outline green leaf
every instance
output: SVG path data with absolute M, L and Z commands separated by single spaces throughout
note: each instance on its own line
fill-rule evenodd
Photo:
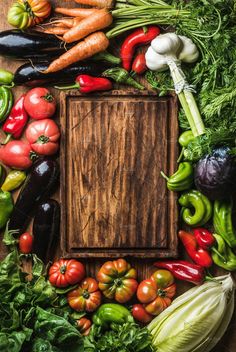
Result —
M 0 351 L 3 352 L 18 352 L 22 351 L 22 346 L 26 338 L 26 336 L 24 332 L 22 331 L 18 331 L 20 332 L 12 332 L 11 334 L 7 334 L 0 332 Z

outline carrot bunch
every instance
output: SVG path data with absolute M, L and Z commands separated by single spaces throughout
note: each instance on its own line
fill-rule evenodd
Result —
M 57 7 L 55 10 L 56 13 L 61 14 L 68 17 L 59 18 L 51 22 L 44 28 L 39 29 L 45 33 L 54 34 L 58 36 L 66 43 L 78 42 L 77 44 L 51 63 L 47 70 L 44 73 L 56 72 L 80 60 L 86 59 L 106 49 L 109 45 L 109 41 L 105 34 L 101 30 L 111 25 L 113 19 L 109 9 L 113 5 L 113 0 L 75 0 L 77 3 L 85 5 L 96 6 L 96 8 L 61 8 Z

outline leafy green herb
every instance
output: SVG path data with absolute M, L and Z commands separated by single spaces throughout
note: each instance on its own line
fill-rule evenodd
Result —
M 118 325 L 114 324 L 111 330 L 105 332 L 98 327 L 94 326 L 92 328 L 89 336 L 85 338 L 84 349 L 85 352 L 149 352 L 153 351 L 151 340 L 151 336 L 149 332 L 146 328 L 142 328 L 134 323 L 127 323 L 122 325 Z

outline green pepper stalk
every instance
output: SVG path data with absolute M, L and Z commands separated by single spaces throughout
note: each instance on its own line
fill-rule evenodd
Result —
M 155 71 L 163 71 L 169 69 L 175 86 L 175 90 L 178 96 L 187 118 L 194 137 L 201 135 L 205 133 L 205 128 L 197 105 L 193 93 L 194 91 L 193 87 L 189 85 L 181 68 L 181 61 L 188 63 L 193 63 L 198 59 L 199 53 L 195 44 L 188 38 L 184 36 L 179 36 L 174 33 L 166 33 L 158 36 L 153 40 L 146 54 L 146 63 L 148 68 Z
M 121 83 L 132 86 L 133 87 L 142 90 L 144 89 L 144 87 L 131 77 L 128 72 L 124 69 L 119 67 L 115 67 L 107 70 L 101 74 L 105 77 L 111 78 L 118 83 Z

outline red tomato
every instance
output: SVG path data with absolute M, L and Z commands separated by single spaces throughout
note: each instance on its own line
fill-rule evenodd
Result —
M 54 115 L 56 108 L 56 102 L 54 98 L 50 92 L 47 88 L 43 88 L 39 87 L 38 88 L 34 88 L 29 91 L 26 95 L 24 102 L 24 105 L 25 109 L 31 118 L 36 119 L 41 119 L 50 118 Z
M 32 252 L 33 241 L 33 237 L 30 233 L 26 232 L 27 233 L 23 233 L 19 238 L 19 248 L 20 252 L 24 254 L 28 254 Z
M 41 155 L 51 155 L 56 153 L 59 147 L 58 140 L 60 136 L 60 132 L 58 126 L 53 120 L 49 119 L 42 119 L 44 120 L 35 121 L 29 124 L 26 130 L 26 137 L 31 146 L 32 150 Z
M 135 320 L 139 321 L 140 322 L 145 324 L 150 322 L 153 318 L 153 316 L 146 311 L 142 304 L 134 304 L 132 308 L 132 314 Z
M 86 317 L 82 317 L 82 318 L 76 321 L 80 332 L 83 336 L 87 336 L 89 333 L 91 328 L 92 322 L 88 319 Z
M 98 284 L 96 280 L 92 278 L 85 278 L 81 283 L 76 289 L 69 292 L 67 296 L 68 302 L 71 308 L 77 311 L 82 312 L 82 311 L 91 312 L 95 311 L 100 305 L 101 303 L 102 295 L 100 291 L 99 292 Z
M 59 261 L 53 263 L 49 270 L 49 280 L 52 285 L 60 288 L 65 287 L 79 283 L 84 277 L 85 275 L 85 270 L 84 265 L 80 262 L 76 260 L 72 259 L 68 260 L 64 259 L 60 259 Z
M 29 143 L 28 142 L 24 142 L 20 140 L 19 141 L 13 140 L 15 141 L 11 141 L 2 147 L 0 149 L 0 161 L 7 166 L 17 169 L 18 169 L 22 170 L 30 168 L 32 164 L 31 156 L 32 157 L 31 147 Z
M 137 55 L 133 62 L 132 67 L 132 71 L 138 74 L 140 74 L 144 73 L 147 69 L 145 55 L 144 53 L 141 53 Z

